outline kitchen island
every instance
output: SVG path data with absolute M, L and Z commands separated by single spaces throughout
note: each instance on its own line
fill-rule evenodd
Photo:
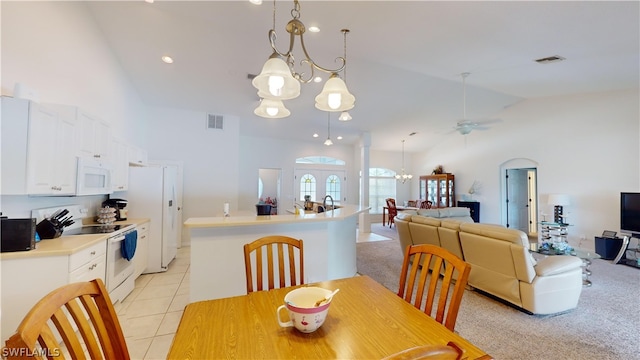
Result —
M 191 245 L 190 286 L 190 302 L 242 295 L 246 294 L 246 285 L 243 246 L 261 237 L 271 235 L 283 235 L 304 240 L 305 283 L 310 283 L 354 276 L 356 272 L 356 243 L 358 214 L 370 209 L 352 205 L 344 205 L 340 208 L 322 213 L 308 213 L 301 215 L 232 216 L 226 217 L 190 218 L 183 224 L 189 230 Z

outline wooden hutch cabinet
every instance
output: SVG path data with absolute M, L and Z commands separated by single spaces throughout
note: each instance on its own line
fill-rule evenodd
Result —
M 455 207 L 454 176 L 455 175 L 448 173 L 443 173 L 445 174 L 426 175 L 420 176 L 419 185 L 420 199 L 425 199 L 433 203 L 432 207 L 435 208 Z

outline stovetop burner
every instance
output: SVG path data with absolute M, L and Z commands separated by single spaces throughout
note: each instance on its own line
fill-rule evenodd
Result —
M 89 226 L 84 226 L 80 228 L 74 229 L 65 230 L 62 235 L 71 235 L 92 234 L 111 233 L 119 230 L 123 227 L 120 225 L 93 225 Z

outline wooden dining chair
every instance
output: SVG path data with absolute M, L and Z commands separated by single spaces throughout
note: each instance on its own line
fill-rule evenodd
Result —
M 2 350 L 10 358 L 47 358 L 64 359 L 67 352 L 69 357 L 73 359 L 130 359 L 123 333 L 116 313 L 102 279 L 97 279 L 87 282 L 70 283 L 51 292 L 39 301 L 27 314 L 18 327 L 17 332 L 6 341 L 6 348 Z
M 280 288 L 295 285 L 304 284 L 304 260 L 303 241 L 286 236 L 266 236 L 244 245 L 244 252 L 247 294 L 256 291 L 275 289 L 275 260 L 277 260 L 277 272 Z M 268 280 L 268 289 L 264 289 L 265 274 Z M 252 263 L 252 251 L 255 255 L 253 257 L 256 263 Z M 298 271 L 296 271 L 296 257 L 298 260 Z M 288 275 L 290 282 L 285 281 Z M 297 251 L 298 256 L 294 256 Z M 266 267 L 266 273 L 263 271 Z M 254 277 L 254 268 L 256 276 Z
M 388 199 L 385 199 L 387 205 L 389 220 L 389 226 L 391 229 L 391 225 L 394 224 L 394 219 L 397 214 L 397 210 L 396 203 L 395 199 L 391 198 L 386 198 Z
M 398 295 L 408 302 L 413 304 L 417 308 L 421 310 L 424 296 L 424 312 L 442 324 L 450 330 L 454 331 L 455 323 L 470 271 L 471 266 L 452 253 L 438 246 L 426 244 L 407 246 L 401 271 Z M 433 305 L 437 300 L 436 315 L 432 315 Z M 422 268 L 421 263 L 431 264 L 431 272 L 426 266 Z M 457 276 L 454 282 L 454 271 Z
M 433 204 L 432 201 L 424 200 L 426 201 L 421 201 L 420 206 L 421 209 L 431 209 Z
M 455 343 L 451 341 L 446 345 L 425 345 L 413 347 L 391 355 L 381 360 L 419 360 L 423 359 L 428 360 L 459 360 L 463 358 L 464 354 L 464 350 Z

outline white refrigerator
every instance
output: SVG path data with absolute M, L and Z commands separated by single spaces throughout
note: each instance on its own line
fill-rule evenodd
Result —
M 156 273 L 168 270 L 168 265 L 176 257 L 179 232 L 178 215 L 179 210 L 177 180 L 178 168 L 174 166 L 158 165 L 152 165 L 145 167 L 130 167 L 127 197 L 128 218 L 150 218 L 149 228 L 148 259 L 146 270 L 142 273 Z

